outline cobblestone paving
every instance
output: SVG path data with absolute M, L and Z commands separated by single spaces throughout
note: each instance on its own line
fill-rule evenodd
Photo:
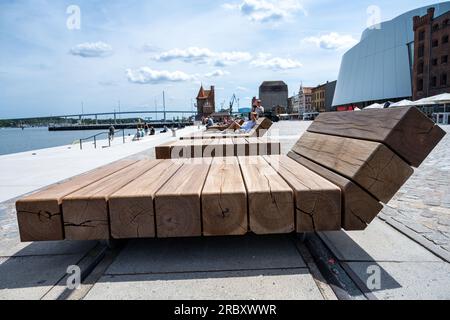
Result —
M 419 168 L 415 170 L 415 173 L 383 211 L 384 214 L 391 217 L 428 240 L 450 252 L 450 126 L 443 126 L 441 127 L 448 133 L 441 142 Z

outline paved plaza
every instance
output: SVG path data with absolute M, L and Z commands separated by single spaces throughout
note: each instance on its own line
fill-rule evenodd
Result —
M 23 243 L 19 241 L 14 203 L 19 194 L 0 204 L 0 299 L 335 299 L 343 297 L 336 295 L 319 265 L 310 242 L 303 243 L 292 235 L 260 237 L 254 236 L 224 238 L 135 240 L 122 243 L 110 250 L 104 244 L 93 241 L 81 242 Z M 350 299 L 450 299 L 450 265 L 448 257 L 450 240 L 450 200 L 449 196 L 450 166 L 449 136 L 448 134 L 394 199 L 384 209 L 382 214 L 363 232 L 335 232 L 319 233 L 317 237 L 327 250 L 322 259 L 334 274 L 349 280 L 352 285 L 344 286 Z M 269 133 L 273 137 L 281 137 L 282 153 L 286 154 L 311 122 L 286 121 L 274 124 Z M 69 265 L 78 265 L 84 270 L 89 270 L 89 274 L 80 291 L 68 292 L 65 285 L 67 277 L 66 270 Z M 148 141 L 146 147 L 140 146 L 134 154 L 122 153 L 123 158 L 152 158 L 155 141 Z M 381 271 L 381 287 L 367 289 L 368 271 L 374 267 Z M 96 268 L 89 269 L 99 252 L 105 252 Z M 33 185 L 34 175 L 30 175 L 29 188 Z M 114 151 L 114 159 L 120 158 L 120 152 Z M 80 164 L 72 174 L 78 174 Z M 53 174 L 52 179 L 56 182 L 58 177 Z M 7 189 L 8 180 L 2 182 Z M 67 179 L 67 174 L 58 180 Z M 449 133 L 450 128 L 443 127 Z

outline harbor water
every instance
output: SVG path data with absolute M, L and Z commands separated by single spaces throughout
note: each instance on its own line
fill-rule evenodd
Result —
M 48 148 L 74 144 L 78 144 L 80 139 L 87 138 L 100 133 L 105 132 L 105 130 L 79 131 L 67 131 L 49 132 L 47 127 L 41 127 L 39 128 L 26 128 L 23 130 L 19 128 L 0 128 L 0 155 L 4 155 Z M 129 130 L 125 130 L 125 135 L 133 135 L 137 132 L 134 128 Z M 102 135 L 97 139 L 107 139 L 107 135 Z M 116 133 L 116 135 L 121 136 L 122 132 Z

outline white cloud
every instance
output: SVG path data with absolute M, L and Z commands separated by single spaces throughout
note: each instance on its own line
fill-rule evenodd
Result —
M 172 72 L 163 70 L 164 71 L 154 70 L 149 67 L 143 67 L 134 70 L 130 69 L 126 70 L 128 80 L 132 83 L 139 84 L 155 84 L 165 82 L 181 82 L 194 80 L 195 76 L 187 74 L 181 71 L 176 71 Z
M 346 49 L 351 47 L 359 42 L 350 35 L 342 35 L 336 32 L 332 32 L 321 36 L 311 37 L 304 39 L 305 42 L 314 44 L 320 48 L 328 50 L 335 50 Z
M 216 70 L 210 73 L 205 74 L 204 76 L 208 78 L 219 77 L 225 76 L 226 75 L 230 73 L 222 70 Z
M 246 52 L 232 51 L 234 52 L 224 52 L 217 54 L 217 55 L 214 60 L 214 64 L 217 66 L 226 66 L 232 64 L 249 61 L 252 59 L 252 55 L 250 53 Z
M 262 54 L 261 52 L 255 60 L 251 62 L 251 65 L 255 67 L 259 67 L 276 70 L 284 70 L 295 69 L 299 68 L 303 66 L 298 60 L 287 58 L 273 57 L 268 54 Z
M 126 74 L 129 82 L 136 84 L 155 84 L 169 82 L 179 82 L 198 81 L 202 78 L 206 78 L 221 77 L 226 75 L 229 73 L 221 70 L 216 70 L 210 73 L 202 74 L 188 74 L 182 71 L 155 70 L 149 67 L 142 67 L 137 69 L 127 69 Z
M 207 48 L 191 47 L 185 49 L 178 49 L 178 48 L 163 52 L 153 57 L 155 60 L 160 61 L 169 62 L 167 61 L 179 60 L 183 61 L 187 63 L 206 64 L 213 64 L 217 66 L 224 66 L 241 62 L 251 60 L 252 57 L 250 53 L 244 52 L 235 51 L 229 52 L 215 52 Z
M 224 8 L 231 10 L 238 10 L 251 21 L 258 22 L 277 22 L 291 18 L 296 12 L 302 11 L 306 16 L 306 12 L 299 0 L 244 0 L 239 4 L 227 3 L 221 6 Z
M 154 58 L 159 61 L 164 61 L 181 60 L 185 62 L 191 63 L 192 62 L 202 64 L 206 63 L 215 55 L 211 50 L 206 48 L 191 47 L 186 49 L 178 49 L 178 48 L 167 51 L 155 56 Z
M 85 58 L 92 58 L 105 57 L 109 56 L 113 54 L 113 50 L 111 46 L 110 45 L 103 42 L 96 42 L 92 43 L 83 43 L 76 46 L 70 50 L 71 55 L 79 56 Z

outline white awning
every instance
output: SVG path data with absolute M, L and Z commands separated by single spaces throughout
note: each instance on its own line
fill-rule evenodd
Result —
M 421 99 L 414 102 L 413 103 L 414 106 L 432 105 L 445 104 L 450 104 L 450 95 L 449 93 L 445 93 L 443 94 Z
M 404 99 L 406 100 L 403 100 L 399 102 L 391 104 L 390 107 L 401 107 L 414 106 L 414 103 L 412 101 L 408 100 Z
M 446 93 L 438 95 L 428 98 L 431 102 L 433 102 L 437 104 L 450 104 L 450 93 Z
M 384 109 L 384 105 L 378 104 L 379 103 L 375 103 L 371 105 L 366 107 L 366 108 L 363 109 Z

